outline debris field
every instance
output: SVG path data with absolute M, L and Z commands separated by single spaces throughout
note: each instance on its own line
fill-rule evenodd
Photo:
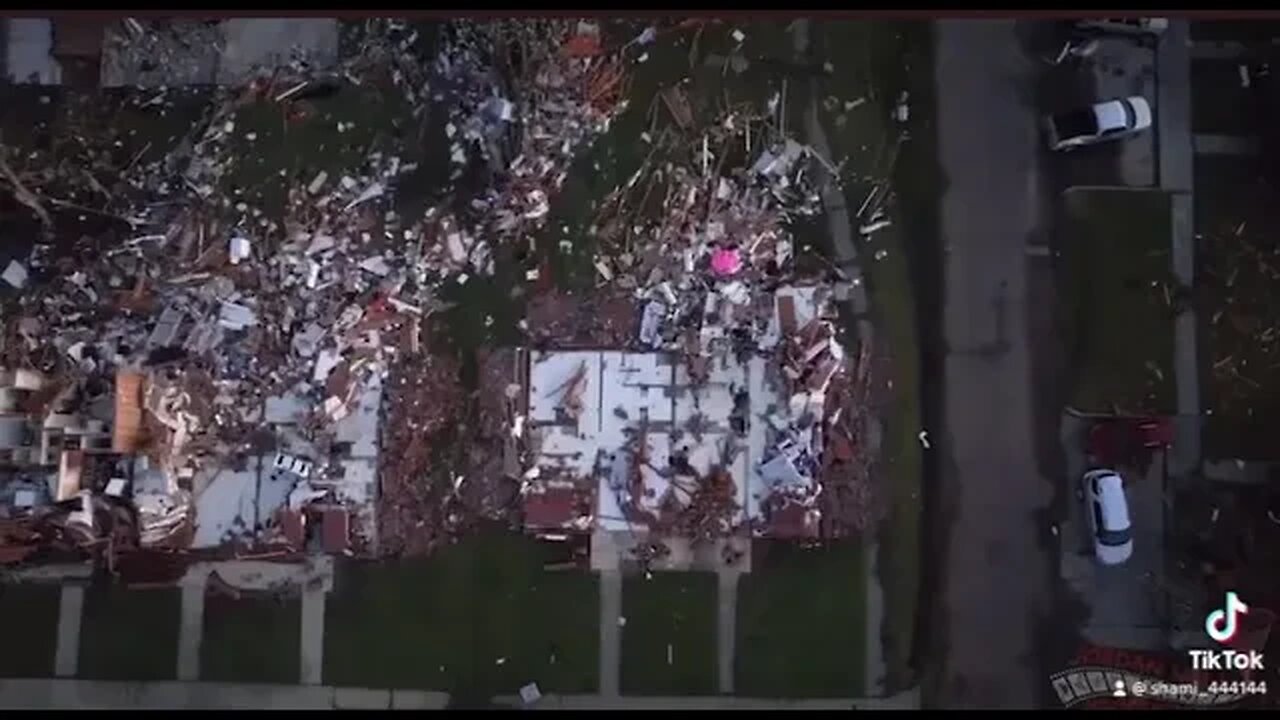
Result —
M 21 136 L 0 137 L 0 201 L 27 247 L 4 262 L 0 393 L 5 473 L 0 479 L 0 565 L 89 559 L 109 571 L 208 556 L 296 560 L 311 552 L 375 557 L 424 554 L 487 521 L 509 522 L 548 539 L 601 531 L 705 539 L 741 533 L 792 539 L 843 536 L 868 526 L 871 500 L 869 345 L 846 335 L 828 279 L 797 274 L 791 220 L 820 212 L 819 190 L 836 168 L 784 131 L 776 96 L 767 106 L 692 104 L 679 83 L 662 90 L 651 131 L 636 139 L 650 150 L 643 166 L 599 203 L 590 229 L 597 282 L 588 292 L 563 289 L 545 262 L 528 261 L 518 343 L 459 348 L 447 342 L 450 311 L 487 326 L 493 319 L 445 299 L 517 257 L 539 258 L 538 238 L 576 161 L 627 108 L 630 75 L 652 45 L 683 26 L 619 28 L 580 20 L 450 22 L 428 28 L 397 20 L 369 20 L 342 36 L 308 25 L 312 43 L 249 65 L 219 55 L 248 21 L 170 22 L 130 19 L 101 26 L 100 86 L 29 97 L 53 107 Z M 178 132 L 140 133 L 138 122 L 165 118 Z

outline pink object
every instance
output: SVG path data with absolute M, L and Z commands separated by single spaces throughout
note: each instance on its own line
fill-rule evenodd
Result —
M 730 276 L 739 272 L 742 267 L 742 260 L 740 251 L 737 249 L 721 249 L 713 252 L 711 259 L 711 266 L 713 273 L 719 276 Z

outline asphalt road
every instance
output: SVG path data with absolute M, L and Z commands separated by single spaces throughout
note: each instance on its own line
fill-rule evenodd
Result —
M 942 666 L 936 700 L 942 707 L 1036 708 L 1047 684 L 1039 646 L 1043 625 L 1053 611 L 1054 551 L 1044 519 L 1053 496 L 1053 483 L 1042 475 L 1037 465 L 1032 356 L 1028 341 L 1028 244 L 1043 244 L 1044 207 L 1036 103 L 1037 58 L 1026 55 L 1013 21 L 945 21 L 936 23 L 936 68 L 939 159 L 946 182 L 941 211 L 945 260 L 945 434 L 939 483 L 944 511 L 950 522 L 942 587 Z

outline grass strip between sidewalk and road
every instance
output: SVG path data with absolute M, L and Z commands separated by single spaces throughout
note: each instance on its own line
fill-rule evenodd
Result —
M 934 177 L 903 158 L 923 156 L 932 145 L 930 78 L 907 67 L 932 68 L 924 48 L 931 42 L 927 23 L 878 23 L 849 21 L 814 24 L 814 46 L 831 64 L 832 73 L 818 84 L 819 117 L 831 146 L 833 163 L 842 164 L 841 181 L 868 294 L 871 320 L 875 329 L 877 371 L 883 373 L 887 399 L 881 418 L 884 430 L 877 467 L 877 487 L 881 489 L 885 511 L 876 535 L 880 542 L 877 573 L 883 592 L 884 614 L 879 632 L 883 642 L 886 689 L 891 692 L 914 683 L 916 635 L 921 583 L 923 448 L 918 436 L 923 427 L 920 382 L 921 353 L 914 263 L 929 262 L 921 257 L 931 243 L 915 242 L 919 234 L 936 231 L 937 189 Z M 857 229 L 869 219 L 857 215 L 874 186 L 890 182 L 895 199 L 887 205 L 890 226 L 864 237 Z M 890 125 L 891 100 L 910 83 L 911 138 L 902 140 Z

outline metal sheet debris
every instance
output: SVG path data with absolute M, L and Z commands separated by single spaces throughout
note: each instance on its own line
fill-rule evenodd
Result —
M 24 265 L 14 260 L 9 262 L 4 271 L 0 276 L 4 281 L 14 288 L 20 290 L 26 287 L 28 279 L 28 273 Z
M 536 683 L 530 683 L 520 687 L 519 694 L 522 702 L 527 705 L 531 705 L 537 702 L 542 696 L 539 687 Z
M 814 179 L 829 163 L 786 133 L 776 111 L 787 104 L 784 90 L 769 109 L 739 104 L 708 109 L 685 82 L 661 88 L 643 147 L 653 155 L 594 207 L 589 228 L 547 228 L 575 163 L 625 109 L 633 64 L 659 56 L 659 38 L 694 25 L 631 26 L 621 35 L 578 20 L 451 21 L 432 45 L 405 21 L 379 18 L 359 24 L 348 56 L 330 54 L 327 29 L 308 25 L 307 41 L 252 67 L 222 51 L 286 26 L 130 19 L 111 24 L 104 48 L 103 80 L 143 88 L 123 93 L 127 113 L 183 117 L 173 143 L 85 131 L 65 148 L 76 163 L 4 153 L 1 184 L 31 221 L 36 246 L 0 276 L 16 292 L 6 306 L 5 367 L 39 368 L 52 386 L 32 422 L 42 430 L 43 468 L 60 470 L 58 498 L 22 497 L 25 508 L 57 507 L 15 535 L 96 556 L 101 538 L 123 533 L 111 551 L 393 554 L 427 553 L 483 520 L 521 519 L 529 530 L 561 536 L 642 525 L 696 538 L 742 531 L 806 535 L 858 526 L 865 501 L 865 348 L 837 337 L 830 294 L 819 279 L 797 274 L 790 222 L 821 207 Z M 448 297 L 481 294 L 506 280 L 512 254 L 538 256 L 547 229 L 557 233 L 551 248 L 582 255 L 596 288 L 559 290 L 552 264 L 519 266 L 522 347 L 439 353 Z M 332 143 L 313 159 L 256 172 L 270 148 L 316 131 Z M 364 92 L 404 109 L 392 132 L 336 101 Z M 110 447 L 121 458 L 102 468 L 60 448 L 89 457 Z M 429 193 L 414 185 L 436 169 L 448 179 Z M 487 310 L 473 318 L 485 330 L 506 320 Z M 479 371 L 476 392 L 462 386 L 463 366 Z M 54 232 L 71 217 L 79 223 L 69 239 Z M 419 151 L 440 142 L 438 158 Z

